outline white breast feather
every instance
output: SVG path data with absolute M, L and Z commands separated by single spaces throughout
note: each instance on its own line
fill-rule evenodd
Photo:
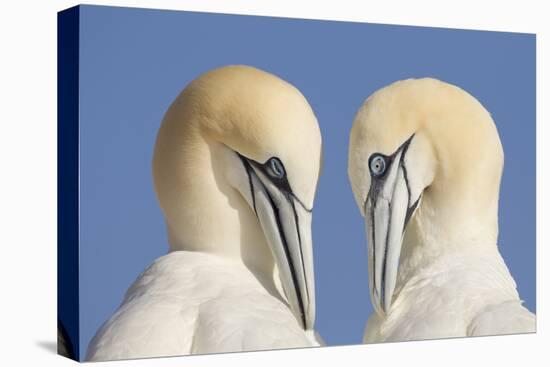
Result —
M 247 268 L 239 263 L 203 253 L 176 251 L 157 259 L 150 267 L 143 272 L 129 289 L 122 304 L 112 317 L 103 325 L 89 345 L 87 359 L 93 361 L 193 354 L 301 347 L 317 345 L 309 340 L 286 304 L 269 294 Z
M 389 313 L 382 317 L 374 313 L 368 320 L 364 338 L 366 343 L 472 336 L 535 332 L 535 316 L 522 306 L 514 281 L 497 249 L 483 253 L 451 254 L 439 259 L 428 267 L 422 269 L 404 283 L 396 294 Z

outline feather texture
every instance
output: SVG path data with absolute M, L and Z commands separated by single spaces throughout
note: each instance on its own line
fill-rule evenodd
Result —
M 87 359 L 92 361 L 212 353 L 303 347 L 318 345 L 308 337 L 291 312 L 284 300 L 270 294 L 253 274 L 240 262 L 204 253 L 181 251 L 175 251 L 158 259 L 142 273 L 129 289 L 119 309 L 100 329 L 92 340 L 88 349 Z
M 460 254 L 451 253 L 441 256 L 435 261 L 419 270 L 402 282 L 389 312 L 385 315 L 373 314 L 368 321 L 364 338 L 365 343 L 443 338 L 535 332 L 535 316 L 522 306 L 517 292 L 515 283 L 498 251 L 494 248 L 493 250 L 464 251 Z

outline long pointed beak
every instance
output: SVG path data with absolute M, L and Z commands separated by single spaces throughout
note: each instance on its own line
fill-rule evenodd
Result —
M 304 329 L 313 329 L 315 318 L 315 299 L 313 265 L 311 225 L 312 218 L 311 210 L 303 206 L 302 202 L 291 193 L 282 190 L 273 184 L 259 171 L 250 167 L 249 176 L 253 197 L 253 206 L 279 270 L 280 279 L 290 308 Z
M 390 308 L 397 279 L 403 236 L 407 223 L 419 202 L 411 203 L 410 192 L 407 180 L 403 157 L 404 151 L 400 150 L 395 157 L 390 167 L 385 180 L 380 187 L 371 191 L 365 205 L 365 218 L 369 243 L 369 268 L 371 297 L 375 310 L 379 313 L 386 313 Z

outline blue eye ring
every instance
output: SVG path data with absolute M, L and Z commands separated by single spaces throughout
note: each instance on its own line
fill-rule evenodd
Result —
M 387 164 L 386 162 L 386 158 L 380 154 L 374 154 L 369 161 L 369 169 L 372 175 L 376 177 L 383 175 L 385 173 Z
M 286 173 L 284 167 L 282 163 L 278 158 L 274 157 L 269 159 L 267 167 L 267 171 L 270 176 L 277 179 L 281 179 L 285 177 Z

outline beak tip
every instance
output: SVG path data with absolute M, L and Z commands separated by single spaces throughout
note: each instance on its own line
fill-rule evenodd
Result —
M 388 313 L 391 308 L 392 302 L 384 297 L 380 297 L 380 292 L 376 289 L 374 289 L 373 292 L 372 297 L 372 301 L 374 308 L 377 313 L 381 315 L 385 315 Z

